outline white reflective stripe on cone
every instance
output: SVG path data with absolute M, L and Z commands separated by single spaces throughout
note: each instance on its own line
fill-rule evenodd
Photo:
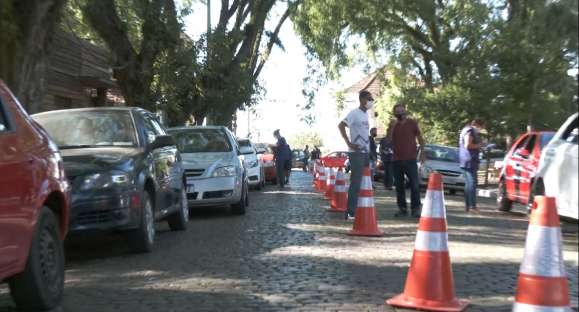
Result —
M 553 307 L 543 306 L 533 305 L 522 303 L 515 303 L 513 307 L 513 312 L 571 312 L 571 309 L 568 307 Z
M 559 227 L 548 227 L 531 224 L 529 226 L 526 240 L 524 257 L 520 267 L 520 272 L 525 274 L 552 277 L 566 277 L 564 261 L 561 248 L 562 246 L 561 232 Z
M 365 197 L 359 196 L 358 199 L 358 205 L 356 206 L 360 207 L 373 208 L 374 206 L 374 198 L 372 197 Z
M 364 177 L 363 175 L 361 182 L 360 190 L 373 190 L 373 187 L 372 182 L 369 177 Z
M 447 243 L 448 239 L 448 232 L 431 232 L 419 230 L 417 232 L 415 244 L 415 250 L 424 251 L 434 251 L 432 252 L 441 251 L 448 251 L 448 247 Z
M 344 185 L 335 185 L 334 192 L 338 193 L 341 192 L 346 192 L 346 186 Z
M 442 191 L 436 190 L 428 190 L 426 194 L 421 214 L 422 217 L 439 218 L 446 218 L 444 203 L 444 195 Z

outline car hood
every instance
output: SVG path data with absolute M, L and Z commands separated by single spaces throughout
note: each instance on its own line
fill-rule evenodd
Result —
M 186 169 L 207 169 L 222 166 L 235 165 L 235 161 L 236 157 L 233 153 L 228 152 L 224 153 L 185 153 L 181 154 L 183 163 L 183 167 Z
M 435 170 L 443 170 L 461 172 L 460 164 L 457 162 L 450 162 L 431 160 L 425 160 L 425 165 Z
M 64 166 L 68 176 L 76 176 L 116 169 L 126 171 L 129 164 L 134 160 L 136 156 L 143 152 L 142 150 L 137 148 L 104 147 L 102 148 L 91 148 L 65 149 L 59 150 L 63 158 Z

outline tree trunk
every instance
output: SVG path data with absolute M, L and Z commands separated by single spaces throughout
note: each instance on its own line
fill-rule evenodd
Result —
M 11 0 L 0 4 L 0 40 L 0 77 L 4 79 L 26 110 L 30 113 L 38 112 L 41 108 L 41 104 L 45 93 L 45 83 L 46 63 L 52 37 L 56 26 L 59 20 L 61 11 L 67 0 Z

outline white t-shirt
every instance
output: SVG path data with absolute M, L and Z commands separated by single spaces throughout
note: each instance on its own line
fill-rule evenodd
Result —
M 342 121 L 348 126 L 350 135 L 350 142 L 358 145 L 360 149 L 357 151 L 364 153 L 369 153 L 369 119 L 367 113 L 358 108 L 356 108 L 349 113 Z M 350 149 L 351 152 L 354 152 L 355 150 Z

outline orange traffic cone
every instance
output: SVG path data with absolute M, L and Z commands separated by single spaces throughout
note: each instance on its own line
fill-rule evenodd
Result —
M 536 196 L 531 213 L 524 254 L 519 273 L 515 301 L 512 312 L 535 311 L 547 312 L 554 311 L 571 311 L 568 284 L 562 250 L 562 242 L 559 217 L 557 211 L 555 197 Z
M 342 169 L 340 168 L 337 173 L 336 178 L 333 194 L 330 204 L 331 209 L 326 210 L 332 212 L 345 212 L 347 209 L 347 193 L 345 177 Z
M 329 173 L 327 177 L 326 188 L 325 196 L 329 201 L 332 198 L 335 185 L 335 172 L 333 168 L 329 168 Z
M 371 177 L 371 171 L 369 167 L 365 167 L 363 173 L 356 211 L 355 212 L 355 218 L 352 230 L 348 232 L 348 235 L 359 236 L 383 236 L 383 232 L 378 229 L 376 218 L 376 212 L 374 204 L 374 199 L 372 182 Z
M 321 192 L 325 192 L 326 186 L 326 173 L 325 175 L 326 170 L 327 169 L 322 166 L 320 167 L 319 180 L 319 184 L 318 191 Z
M 313 182 L 312 186 L 316 189 L 318 189 L 318 182 L 319 184 L 318 177 L 319 171 L 317 162 L 314 163 L 313 174 Z
M 413 255 L 406 281 L 404 293 L 387 300 L 386 303 L 393 306 L 430 311 L 463 311 L 469 302 L 455 298 L 453 276 L 447 243 L 448 239 L 445 207 L 442 183 L 442 176 L 438 173 L 432 173 L 429 178 L 427 193 L 418 228 Z

